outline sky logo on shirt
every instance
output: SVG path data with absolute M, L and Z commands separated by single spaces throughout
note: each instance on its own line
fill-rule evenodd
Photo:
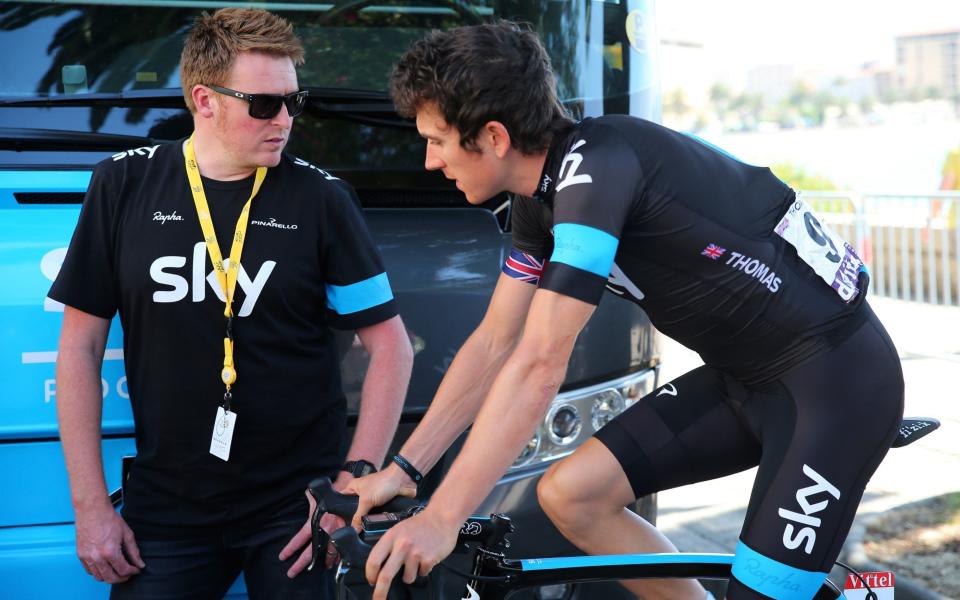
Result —
M 147 159 L 151 159 L 156 151 L 159 147 L 159 145 L 147 146 L 128 150 L 112 155 L 112 161 L 118 161 L 127 157 L 136 155 L 141 156 L 147 156 Z
M 153 292 L 152 298 L 155 303 L 173 303 L 182 301 L 190 294 L 192 302 L 202 302 L 205 298 L 207 283 L 221 301 L 225 301 L 224 293 L 214 271 L 205 274 L 207 250 L 204 242 L 198 242 L 194 247 L 189 279 L 177 272 L 187 265 L 187 256 L 163 256 L 154 260 L 149 269 L 151 279 L 165 288 Z M 242 263 L 238 270 L 237 285 L 246 295 L 237 315 L 239 317 L 245 317 L 251 314 L 257 301 L 276 265 L 276 261 L 265 261 L 251 280 Z M 229 263 L 229 259 L 225 259 L 225 266 Z
M 549 175 L 545 173 L 542 180 L 540 187 L 540 192 L 546 193 L 552 180 Z

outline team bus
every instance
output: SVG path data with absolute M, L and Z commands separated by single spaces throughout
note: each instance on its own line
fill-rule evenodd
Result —
M 306 47 L 306 62 L 298 71 L 300 85 L 309 91 L 309 104 L 294 127 L 287 151 L 346 180 L 357 189 L 371 231 L 382 252 L 399 307 L 416 352 L 414 371 L 395 448 L 420 420 L 457 349 L 480 320 L 510 246 L 510 195 L 503 195 L 475 208 L 440 173 L 423 170 L 425 146 L 411 122 L 397 116 L 385 90 L 392 65 L 411 43 L 430 31 L 504 18 L 530 23 L 544 41 L 557 74 L 560 96 L 573 115 L 583 117 L 622 112 L 658 121 L 660 106 L 652 0 L 363 0 L 234 2 L 211 0 L 61 0 L 0 3 L 0 446 L 0 596 L 15 598 L 106 598 L 110 588 L 88 576 L 76 558 L 72 509 L 56 418 L 57 392 L 54 373 L 63 307 L 46 296 L 63 260 L 95 163 L 188 136 L 193 126 L 179 87 L 178 63 L 184 36 L 201 11 L 236 5 L 263 7 L 289 18 Z M 606 298 L 578 340 L 566 380 L 538 431 L 479 511 L 509 513 L 530 542 L 511 547 L 511 557 L 565 555 L 577 552 L 550 524 L 536 503 L 536 481 L 551 463 L 568 454 L 605 423 L 656 385 L 659 356 L 655 331 L 635 303 Z M 119 322 L 112 323 L 102 372 L 104 465 L 110 490 L 121 486 L 121 457 L 136 455 Z M 340 344 L 344 387 L 354 416 L 368 357 L 350 334 Z M 617 585 L 549 586 L 530 592 L 540 599 L 629 597 Z M 434 488 L 457 449 L 456 445 L 422 485 L 425 496 Z M 656 501 L 648 497 L 634 507 L 653 521 Z M 231 589 L 230 597 L 245 597 L 242 579 Z M 183 269 L 188 285 L 206 285 L 190 279 L 190 266 Z

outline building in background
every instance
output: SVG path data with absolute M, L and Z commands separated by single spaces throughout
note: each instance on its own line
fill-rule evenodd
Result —
M 922 97 L 938 96 L 942 98 L 960 99 L 960 29 L 947 31 L 902 35 L 896 37 L 897 70 L 897 86 L 900 93 Z
M 765 103 L 774 104 L 787 98 L 800 76 L 796 65 L 761 65 L 750 69 L 747 73 L 745 91 L 751 94 L 756 94 L 762 97 Z

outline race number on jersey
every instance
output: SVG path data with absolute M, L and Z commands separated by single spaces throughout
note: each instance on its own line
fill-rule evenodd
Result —
M 847 303 L 853 302 L 859 292 L 857 281 L 859 272 L 865 268 L 863 262 L 850 245 L 820 221 L 811 207 L 798 196 L 775 228 L 775 232 L 795 248 L 800 258 L 810 265 L 817 274 Z

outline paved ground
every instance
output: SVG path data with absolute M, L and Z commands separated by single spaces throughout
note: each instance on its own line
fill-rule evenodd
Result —
M 869 484 L 858 512 L 858 525 L 872 516 L 896 506 L 953 491 L 960 491 L 960 334 L 960 308 L 936 306 L 881 298 L 871 298 L 870 303 L 885 325 L 900 353 L 906 384 L 906 416 L 933 416 L 942 422 L 940 430 L 906 448 L 891 451 Z M 660 493 L 658 524 L 682 551 L 727 552 L 733 551 L 742 522 L 755 470 L 728 477 Z M 668 340 L 664 352 L 665 381 L 703 363 L 696 354 Z

